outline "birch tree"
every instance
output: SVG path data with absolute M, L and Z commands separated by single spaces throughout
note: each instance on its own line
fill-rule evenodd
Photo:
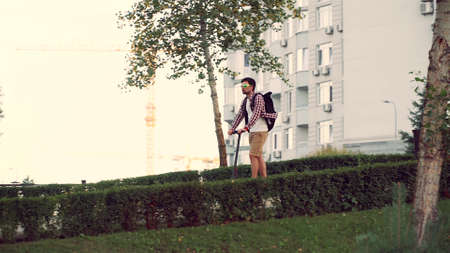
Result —
M 436 19 L 433 28 L 433 33 L 432 46 L 429 52 L 429 65 L 427 74 L 424 98 L 424 109 L 419 140 L 419 152 L 414 205 L 413 205 L 416 221 L 417 242 L 419 247 L 423 246 L 426 241 L 427 235 L 427 228 L 434 222 L 438 222 L 438 215 L 436 207 L 439 195 L 439 180 L 443 164 L 448 154 L 445 143 L 449 130 L 450 71 L 450 50 L 449 46 L 450 32 L 450 0 L 437 0 L 436 13 Z

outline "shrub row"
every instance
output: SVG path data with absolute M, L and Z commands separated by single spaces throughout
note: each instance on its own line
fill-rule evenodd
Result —
M 174 172 L 157 175 L 121 179 L 101 181 L 92 185 L 97 189 L 107 189 L 113 187 L 119 186 L 138 185 L 144 185 L 163 184 L 177 182 L 182 182 L 199 181 L 199 175 L 197 171 L 184 171 L 180 172 Z
M 180 182 L 199 181 L 199 175 L 197 171 L 187 171 L 183 172 L 174 172 L 157 175 L 138 177 L 113 180 L 107 180 L 89 184 L 58 184 L 42 185 L 19 187 L 0 187 L 0 198 L 29 197 L 41 197 L 59 195 L 69 193 L 92 191 L 103 190 L 114 187 L 119 187 L 131 185 L 141 185 L 164 184 L 174 182 Z
M 215 181 L 229 179 L 232 174 L 233 167 L 227 167 L 202 171 L 199 176 L 198 171 L 179 172 L 175 172 L 158 175 L 122 179 L 101 181 L 97 183 L 83 185 L 77 184 L 55 184 L 38 186 L 16 187 L 0 187 L 0 198 L 4 197 L 11 198 L 20 196 L 25 197 L 36 197 L 51 196 L 69 193 L 102 190 L 114 187 L 132 185 L 142 185 L 163 184 L 177 182 L 183 182 L 198 181 L 200 176 L 205 181 Z M 412 155 L 399 154 L 379 155 L 361 155 L 339 155 L 314 157 L 267 163 L 268 171 L 268 175 L 273 175 L 296 171 L 297 172 L 331 169 L 349 166 L 347 167 L 357 166 L 370 163 L 391 162 L 410 160 L 414 158 Z M 251 169 L 249 165 L 242 165 L 238 167 L 238 175 L 242 178 L 247 178 L 251 176 Z M 449 175 L 449 164 L 444 166 L 443 175 Z M 448 176 L 444 177 L 446 185 L 450 184 Z
M 304 158 L 275 162 L 271 162 L 267 163 L 267 171 L 268 175 L 282 174 L 288 172 L 296 172 L 311 171 L 327 169 L 332 169 L 344 167 L 352 167 L 372 163 L 383 163 L 390 162 L 405 161 L 414 159 L 414 156 L 407 154 L 389 154 L 375 155 L 357 154 L 359 155 L 350 154 L 348 155 L 337 155 L 313 157 Z M 231 178 L 234 167 L 229 167 L 224 167 L 216 169 L 202 171 L 200 174 L 204 181 L 212 181 L 223 180 Z M 248 165 L 238 166 L 238 177 L 251 177 L 251 167 Z
M 24 240 L 31 240 L 52 237 L 70 237 L 82 234 L 91 235 L 126 230 L 134 230 L 144 225 L 147 229 L 154 229 L 170 227 L 195 226 L 205 224 L 219 224 L 233 221 L 252 220 L 250 221 L 287 217 L 298 215 L 312 215 L 353 210 L 361 210 L 385 206 L 392 201 L 391 189 L 393 182 L 401 182 L 405 184 L 411 197 L 416 171 L 416 161 L 395 162 L 397 163 L 371 164 L 351 168 L 329 169 L 318 171 L 294 172 L 277 175 L 265 179 L 240 179 L 201 183 L 195 182 L 160 184 L 149 186 L 134 186 L 115 188 L 104 191 L 84 192 L 41 198 L 17 198 L 0 200 L 0 226 L 3 241 L 14 241 L 18 224 L 24 228 Z

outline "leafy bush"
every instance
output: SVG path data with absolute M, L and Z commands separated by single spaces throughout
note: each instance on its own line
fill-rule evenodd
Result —
M 95 184 L 95 187 L 99 189 L 105 189 L 114 186 L 143 185 L 162 184 L 174 182 L 182 182 L 197 181 L 199 180 L 199 176 L 197 171 L 184 171 L 182 172 L 172 172 L 158 175 L 129 178 L 122 179 L 101 181 Z
M 327 146 L 309 154 L 308 156 L 311 157 L 323 156 L 338 155 L 352 155 L 361 154 L 360 152 L 356 152 L 344 149 L 339 149 L 329 146 Z
M 122 179 L 110 180 L 106 180 L 95 183 L 82 185 L 80 184 L 56 184 L 36 186 L 18 187 L 0 187 L 0 198 L 5 197 L 12 198 L 20 196 L 25 197 L 41 197 L 80 192 L 103 190 L 115 187 L 125 187 L 131 185 L 143 185 L 164 184 L 176 182 L 183 182 L 200 181 L 200 176 L 207 181 L 213 181 L 229 179 L 232 173 L 232 167 L 227 167 L 203 171 L 200 175 L 197 171 L 177 172 L 165 173 L 165 174 Z M 410 160 L 415 158 L 411 155 L 352 155 L 348 154 L 346 155 L 333 155 L 314 157 L 267 163 L 269 175 L 279 174 L 296 171 L 301 172 L 309 170 L 317 170 L 330 169 L 348 166 L 356 166 L 367 163 L 390 162 Z M 246 178 L 251 176 L 251 169 L 249 165 L 242 165 L 238 167 L 238 173 L 241 178 Z
M 56 184 L 19 187 L 4 187 L 0 188 L 0 198 L 5 197 L 10 198 L 19 197 L 45 197 L 58 195 L 62 194 L 82 192 L 91 191 L 102 190 L 115 187 L 119 187 L 131 185 L 141 185 L 164 184 L 175 182 L 180 182 L 199 181 L 199 175 L 197 171 L 188 171 L 184 172 L 174 172 L 157 175 L 122 179 L 99 181 L 101 182 L 83 185 L 81 184 Z
M 267 172 L 269 176 L 271 175 L 280 174 L 288 172 L 301 172 L 311 170 L 335 169 L 337 168 L 349 166 L 357 166 L 370 163 L 391 162 L 411 160 L 414 159 L 414 156 L 401 154 L 366 155 L 362 154 L 356 155 L 351 155 L 335 155 L 312 157 L 275 162 L 271 162 L 267 163 Z M 221 168 L 202 171 L 200 174 L 204 181 L 212 181 L 223 180 L 231 178 L 234 167 L 223 167 Z M 242 165 L 237 167 L 238 169 L 238 176 L 242 178 L 246 178 L 251 176 L 251 167 L 248 165 Z
M 48 237 L 70 237 L 82 234 L 94 235 L 122 230 L 134 230 L 141 226 L 151 229 L 170 227 L 195 226 L 205 224 L 219 224 L 232 221 L 255 220 L 264 220 L 274 217 L 289 217 L 299 215 L 313 215 L 381 207 L 392 202 L 392 182 L 403 182 L 411 194 L 416 168 L 415 160 L 395 163 L 369 164 L 352 168 L 329 169 L 317 171 L 294 172 L 277 175 L 264 179 L 245 179 L 229 180 L 206 183 L 194 182 L 163 184 L 157 184 L 149 186 L 124 186 L 112 188 L 106 191 L 82 192 L 45 198 L 26 198 L 4 199 L 0 200 L 0 224 L 3 240 L 12 240 L 15 235 L 14 231 L 18 224 L 24 226 L 27 241 Z

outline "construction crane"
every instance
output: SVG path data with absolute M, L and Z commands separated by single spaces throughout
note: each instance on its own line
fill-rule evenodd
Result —
M 146 115 L 145 119 L 147 130 L 147 175 L 153 175 L 155 171 L 154 172 L 155 164 L 155 149 L 154 145 L 155 141 L 155 133 L 156 119 L 155 115 L 156 111 L 155 98 L 155 87 L 153 84 L 146 88 L 148 89 L 148 98 L 146 108 Z M 154 75 L 153 78 L 154 80 Z

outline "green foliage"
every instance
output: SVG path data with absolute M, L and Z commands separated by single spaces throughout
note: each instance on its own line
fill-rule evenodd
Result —
M 24 198 L 17 202 L 17 209 L 16 211 L 17 217 L 20 223 L 24 228 L 24 233 L 25 239 L 30 241 L 48 237 L 53 236 L 55 232 L 56 234 L 57 228 L 55 225 L 54 216 L 53 216 L 55 208 L 56 203 L 56 199 L 46 198 Z
M 360 154 L 356 155 L 352 154 L 333 154 L 329 155 L 325 155 L 277 162 L 267 162 L 267 172 L 269 176 L 289 172 L 301 172 L 311 170 L 333 169 L 341 167 L 352 166 L 356 166 L 369 163 L 404 161 L 414 159 L 413 155 L 395 154 L 372 155 Z M 202 171 L 200 174 L 204 181 L 212 181 L 223 180 L 231 178 L 233 167 L 224 167 L 215 169 Z M 242 178 L 247 178 L 251 176 L 251 169 L 249 165 L 241 165 L 237 167 L 238 169 L 238 176 Z
M 393 199 L 392 206 L 385 209 L 384 218 L 385 226 L 379 231 L 358 235 L 356 238 L 358 248 L 356 252 L 367 253 L 397 252 L 401 253 L 437 252 L 447 252 L 446 246 L 442 242 L 442 236 L 446 233 L 445 229 L 449 222 L 449 215 L 441 215 L 439 223 L 435 223 L 428 227 L 429 232 L 425 245 L 419 249 L 416 245 L 417 242 L 414 227 L 414 216 L 411 206 L 407 205 L 405 201 L 407 195 L 405 187 L 399 183 L 394 183 L 393 187 Z
M 420 129 L 422 126 L 422 121 L 424 109 L 425 95 L 425 87 L 426 79 L 420 71 L 415 73 L 411 71 L 409 74 L 414 76 L 414 79 L 410 82 L 414 82 L 418 83 L 414 91 L 418 97 L 418 101 L 413 101 L 412 106 L 413 104 L 413 109 L 409 111 L 409 119 L 411 123 L 413 129 Z M 406 146 L 406 153 L 413 154 L 415 150 L 414 137 L 412 134 L 404 131 L 400 131 L 401 139 L 405 142 Z
M 118 17 L 121 26 L 128 25 L 132 27 L 134 34 L 131 40 L 132 54 L 128 56 L 129 68 L 127 73 L 128 77 L 125 86 L 132 86 L 141 88 L 151 84 L 153 76 L 158 68 L 162 68 L 170 61 L 172 72 L 168 78 L 175 79 L 194 72 L 197 76 L 196 82 L 214 78 L 213 68 L 231 75 L 236 75 L 236 73 L 225 67 L 226 53 L 235 50 L 242 50 L 249 55 L 251 66 L 254 71 L 275 72 L 287 83 L 283 73 L 283 67 L 278 57 L 273 56 L 265 46 L 265 42 L 260 35 L 272 27 L 279 27 L 289 17 L 300 18 L 300 8 L 294 8 L 295 1 L 291 0 L 270 1 L 266 0 L 262 1 L 247 0 L 233 1 L 222 0 L 214 1 L 197 0 L 189 1 L 178 0 L 174 1 L 152 0 L 154 1 L 144 0 L 134 4 L 131 10 L 124 13 L 119 12 Z
M 344 149 L 339 149 L 329 146 L 325 148 L 322 148 L 308 155 L 308 156 L 313 157 L 322 156 L 341 155 L 352 155 L 360 154 L 359 152 L 355 152 Z
M 305 252 L 338 253 L 355 252 L 356 242 L 355 237 L 360 234 L 383 229 L 384 225 L 383 217 L 387 209 L 383 208 L 357 212 L 351 212 L 311 217 L 307 216 L 279 219 L 274 219 L 258 222 L 239 222 L 221 225 L 211 225 L 170 229 L 148 230 L 141 230 L 134 232 L 121 232 L 97 236 L 82 236 L 64 239 L 50 239 L 33 242 L 10 244 L 0 244 L 0 252 L 21 253 L 75 252 L 84 253 L 94 252 L 99 253 L 122 252 L 144 253 L 151 252 L 246 252 L 250 253 L 265 252 Z M 443 213 L 450 213 L 450 200 L 441 200 L 438 204 L 439 209 Z M 440 241 L 450 246 L 450 241 L 447 237 L 448 233 L 441 233 Z
M 111 224 L 108 218 L 108 210 L 105 201 L 106 193 L 101 191 L 95 192 L 77 193 L 64 196 L 59 196 L 57 197 L 59 204 L 58 215 L 61 228 L 60 231 L 60 237 L 68 237 L 77 236 L 82 234 L 87 235 L 96 235 L 103 232 L 107 232 L 111 231 Z
M 227 167 L 203 171 L 199 174 L 197 171 L 174 172 L 157 175 L 102 181 L 95 183 L 83 185 L 77 184 L 62 184 L 36 185 L 24 187 L 4 187 L 0 188 L 0 197 L 12 198 L 20 196 L 25 197 L 41 197 L 75 193 L 80 192 L 90 192 L 100 190 L 104 190 L 116 187 L 126 187 L 132 185 L 142 185 L 165 184 L 175 182 L 184 182 L 199 181 L 200 175 L 204 181 L 213 181 L 229 179 L 232 173 L 232 167 Z M 268 174 L 272 175 L 295 171 L 300 172 L 311 170 L 317 170 L 337 168 L 347 166 L 356 166 L 361 164 L 394 161 L 402 161 L 414 159 L 412 155 L 365 155 L 361 154 L 357 155 L 348 155 L 332 155 L 316 157 L 311 157 L 286 161 L 267 163 L 268 169 Z M 238 166 L 239 176 L 243 178 L 247 178 L 251 176 L 251 170 L 249 165 Z
M 33 185 L 34 184 L 34 180 L 32 178 L 31 180 L 29 176 L 28 176 L 24 179 L 23 179 L 22 183 L 24 184 Z
M 19 224 L 19 219 L 18 214 L 19 216 L 17 205 L 18 207 L 18 199 L 0 199 L 1 202 L 0 207 L 0 228 L 2 236 L 2 241 L 11 242 L 15 240 L 16 234 L 16 230 Z
M 11 198 L 20 196 L 25 197 L 42 197 L 81 192 L 103 190 L 115 187 L 123 187 L 131 185 L 141 185 L 164 184 L 175 182 L 180 182 L 199 181 L 199 175 L 197 171 L 187 171 L 185 172 L 174 172 L 157 175 L 139 177 L 122 179 L 110 180 L 101 181 L 97 183 L 83 185 L 77 184 L 60 184 L 38 185 L 22 187 L 4 187 L 0 188 L 0 198 L 3 197 Z
M 294 172 L 277 175 L 264 179 L 245 179 L 229 180 L 206 183 L 193 182 L 121 187 L 116 187 L 106 191 L 82 192 L 45 198 L 20 198 L 0 200 L 0 227 L 11 233 L 15 224 L 22 224 L 25 228 L 26 240 L 32 240 L 48 237 L 70 237 L 80 235 L 94 235 L 122 230 L 131 231 L 143 226 L 152 229 L 227 223 L 233 221 L 251 221 L 266 220 L 273 217 L 280 218 L 301 215 L 315 215 L 381 207 L 392 202 L 392 182 L 403 182 L 407 187 L 409 196 L 411 196 L 416 170 L 415 160 L 391 163 L 368 164 L 353 168 L 327 169 L 318 171 Z M 12 235 L 6 234 L 11 241 Z
M 72 184 L 51 184 L 47 185 L 39 185 L 20 187 L 22 186 L 6 187 L 0 187 L 0 198 L 3 197 L 12 198 L 20 196 L 23 197 L 39 197 L 50 196 L 68 193 L 74 191 L 79 188 L 78 185 Z
M 116 186 L 142 185 L 163 184 L 174 182 L 182 182 L 199 181 L 199 175 L 197 171 L 185 171 L 181 172 L 173 172 L 156 175 L 122 179 L 110 180 L 101 181 L 95 184 L 90 185 L 96 189 L 105 189 Z

